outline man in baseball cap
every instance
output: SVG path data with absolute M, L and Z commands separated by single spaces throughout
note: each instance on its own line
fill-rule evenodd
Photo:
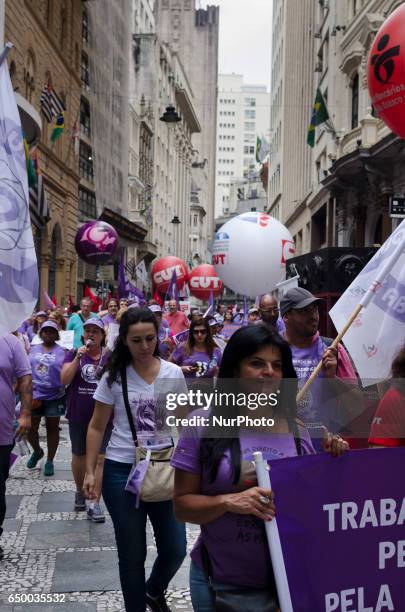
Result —
M 322 426 L 326 426 L 331 431 L 337 428 L 331 422 L 331 415 L 336 415 L 336 411 L 342 403 L 337 401 L 344 396 L 346 400 L 357 388 L 357 378 L 347 353 L 341 344 L 336 348 L 331 348 L 332 339 L 322 337 L 319 333 L 319 315 L 318 306 L 323 299 L 315 296 L 306 289 L 298 287 L 286 291 L 280 302 L 280 309 L 286 328 L 284 336 L 291 348 L 294 367 L 296 371 L 300 387 L 302 387 L 320 361 L 322 361 L 322 369 L 318 378 L 312 385 L 303 399 L 298 405 L 298 416 L 313 432 L 313 436 L 319 437 Z M 361 403 L 361 397 L 358 392 L 351 398 L 354 403 Z M 321 383 L 322 379 L 328 379 L 328 383 Z

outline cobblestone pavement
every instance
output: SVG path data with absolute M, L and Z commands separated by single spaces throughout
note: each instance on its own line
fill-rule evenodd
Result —
M 75 487 L 70 469 L 70 447 L 66 422 L 62 422 L 60 445 L 55 460 L 55 476 L 43 477 L 43 459 L 41 469 L 28 470 L 25 466 L 28 457 L 18 458 L 12 469 L 7 485 L 7 511 L 1 543 L 5 551 L 5 558 L 0 564 L 0 611 L 27 612 L 82 612 L 118 612 L 124 610 L 118 575 L 118 563 L 112 524 L 108 513 L 105 524 L 94 524 L 86 519 L 86 513 L 72 511 Z M 188 588 L 188 557 L 171 584 L 167 599 L 173 612 L 192 610 Z M 148 532 L 148 553 L 146 567 L 150 569 L 157 552 L 150 526 Z M 187 525 L 188 552 L 198 535 L 198 528 Z M 45 446 L 44 430 L 41 426 L 42 445 Z

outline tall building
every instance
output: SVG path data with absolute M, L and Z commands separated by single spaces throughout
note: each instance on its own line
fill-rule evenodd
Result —
M 314 8 L 315 0 L 274 0 L 273 7 L 272 38 L 271 109 L 271 129 L 268 188 L 270 214 L 280 220 L 291 228 L 292 233 L 295 233 L 295 217 L 300 204 L 311 188 L 311 152 L 306 141 L 311 109 L 314 98 L 313 82 L 314 78 Z M 304 229 L 300 226 L 298 231 L 304 231 L 303 241 L 309 242 L 304 221 Z
M 76 297 L 76 268 L 77 258 L 74 247 L 74 239 L 77 228 L 78 190 L 78 160 L 72 142 L 72 132 L 79 113 L 80 90 L 81 0 L 55 2 L 40 0 L 14 0 L 5 4 L 5 41 L 10 41 L 14 46 L 8 57 L 10 73 L 31 155 L 35 156 L 41 179 L 38 183 L 43 189 L 31 192 L 30 210 L 40 276 L 40 295 L 45 290 L 63 304 L 69 295 Z M 65 107 L 64 116 L 64 131 L 54 143 L 50 138 L 55 125 L 55 116 L 49 122 L 41 109 L 40 98 L 45 86 L 51 86 Z
M 215 207 L 216 217 L 227 213 L 229 208 L 230 184 L 236 179 L 247 178 L 258 172 L 258 166 L 256 162 L 256 145 L 258 137 L 269 140 L 270 118 L 270 95 L 264 85 L 244 84 L 242 75 L 232 74 L 220 74 L 218 81 L 217 133 L 216 150 L 216 176 Z
M 205 10 L 195 10 L 194 3 L 189 0 L 155 0 L 154 5 L 155 34 L 144 28 L 139 32 L 134 32 L 134 112 L 139 116 L 141 104 L 150 129 L 150 147 L 144 149 L 145 160 L 152 163 L 147 184 L 140 177 L 141 157 L 133 146 L 132 155 L 135 171 L 137 154 L 139 167 L 130 187 L 132 198 L 130 217 L 148 227 L 147 243 L 156 246 L 156 255 L 176 254 L 192 264 L 208 259 L 208 242 L 212 235 L 214 215 L 213 199 L 215 182 L 215 119 L 218 53 L 218 7 L 209 7 Z M 133 22 L 140 28 L 139 21 L 142 7 L 144 16 L 151 3 L 135 0 L 136 17 Z M 173 123 L 167 122 L 165 113 L 171 105 L 179 120 Z M 137 120 L 133 113 L 135 133 Z
M 288 226 L 296 242 L 296 253 L 300 254 L 330 246 L 357 247 L 381 244 L 400 220 L 389 217 L 389 201 L 391 196 L 401 196 L 405 191 L 405 181 L 402 169 L 402 141 L 388 130 L 372 107 L 367 85 L 367 61 L 375 36 L 385 19 L 402 2 L 383 0 L 292 0 L 288 2 L 274 0 L 272 80 L 274 84 L 272 107 L 274 126 L 269 168 L 269 211 Z M 312 148 L 307 143 L 307 133 L 317 89 L 322 93 L 331 120 L 316 127 L 315 142 Z M 293 111 L 288 103 L 292 94 L 292 87 L 298 102 Z
M 128 163 L 130 128 L 129 101 L 129 84 L 131 49 L 131 0 L 99 0 L 95 2 L 85 2 L 82 12 L 82 27 L 81 78 L 79 163 L 80 175 L 79 198 L 79 222 L 97 218 L 111 224 L 118 232 L 121 247 L 125 249 L 127 260 L 137 259 L 137 248 L 145 239 L 146 229 L 129 220 L 128 209 Z M 107 294 L 116 288 L 118 253 L 115 262 L 102 266 L 93 266 L 78 260 L 78 288 L 80 295 L 87 284 Z

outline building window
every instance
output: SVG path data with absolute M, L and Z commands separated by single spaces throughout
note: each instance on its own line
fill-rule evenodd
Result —
M 86 9 L 84 9 L 82 15 L 82 40 L 84 45 L 89 45 L 90 38 L 89 25 L 88 14 Z
M 82 52 L 81 61 L 81 79 L 83 84 L 87 86 L 91 85 L 90 84 L 89 73 L 89 60 L 87 54 L 83 53 Z
M 92 182 L 94 181 L 93 161 L 92 152 L 92 148 L 82 141 L 80 142 L 79 157 L 79 169 L 80 177 Z
M 254 98 L 245 98 L 245 105 L 253 107 L 257 106 L 256 105 L 256 99 Z
M 255 123 L 253 122 L 245 122 L 244 125 L 244 130 L 247 131 L 255 131 Z
M 53 230 L 51 240 L 51 254 L 48 272 L 48 292 L 50 296 L 56 295 L 56 260 L 59 254 L 62 241 L 61 231 L 60 226 L 56 224 Z
M 81 220 L 90 219 L 94 219 L 97 217 L 96 198 L 94 193 L 80 186 L 79 189 L 79 214 Z
M 255 119 L 256 115 L 256 110 L 246 109 L 244 113 L 245 119 Z
M 28 101 L 32 103 L 35 87 L 35 63 L 33 53 L 29 50 L 28 54 L 24 80 L 25 84 L 25 96 Z
M 357 72 L 352 79 L 351 90 L 351 129 L 355 129 L 358 125 L 359 101 L 359 77 Z
M 80 126 L 83 134 L 90 138 L 91 134 L 90 111 L 90 106 L 88 101 L 83 97 L 81 97 L 80 104 Z

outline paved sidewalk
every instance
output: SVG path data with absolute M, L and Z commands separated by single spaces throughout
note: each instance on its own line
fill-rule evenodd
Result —
M 28 470 L 25 466 L 28 457 L 18 458 L 12 469 L 7 485 L 7 511 L 1 543 L 5 551 L 5 558 L 0 564 L 0 611 L 34 612 L 116 612 L 124 610 L 118 575 L 118 563 L 112 523 L 108 513 L 105 524 L 94 524 L 86 519 L 86 513 L 72 511 L 75 487 L 70 469 L 70 449 L 66 420 L 62 423 L 61 440 L 55 460 L 55 476 L 44 477 L 41 469 Z M 188 588 L 188 557 L 170 586 L 168 601 L 173 611 L 192 611 Z M 148 553 L 146 567 L 150 568 L 156 555 L 156 549 L 150 527 L 148 533 Z M 187 526 L 188 552 L 192 546 L 200 530 L 193 526 Z M 10 603 L 9 599 L 12 594 L 16 595 L 15 600 L 20 599 L 21 603 Z M 41 426 L 41 445 L 45 447 L 44 430 Z M 46 604 L 40 594 L 49 594 Z

